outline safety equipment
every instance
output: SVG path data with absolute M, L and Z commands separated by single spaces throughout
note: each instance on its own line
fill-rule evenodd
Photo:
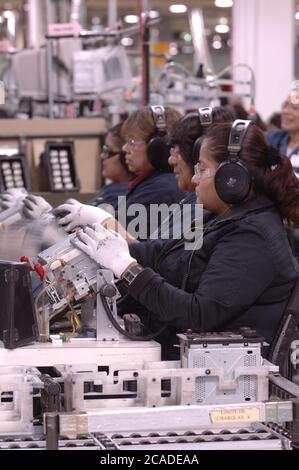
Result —
M 202 128 L 207 128 L 211 126 L 213 122 L 213 108 L 211 107 L 204 107 L 198 109 L 198 113 L 200 122 Z M 198 162 L 198 160 L 202 143 L 203 139 L 203 135 L 201 132 L 201 134 L 197 139 L 193 145 L 192 158 L 194 165 Z
M 109 219 L 113 219 L 112 215 L 102 209 L 101 208 L 82 204 L 76 200 L 70 199 L 65 202 L 67 203 L 61 205 L 54 210 L 53 213 L 58 219 L 58 225 L 63 226 L 66 232 L 71 232 L 74 228 L 85 225 L 97 223 L 101 224 Z
M 11 188 L 3 193 L 0 197 L 0 209 L 1 211 L 9 209 L 20 204 L 28 195 L 28 193 L 25 188 Z
M 76 237 L 70 241 L 77 248 L 81 250 L 89 256 L 94 262 L 103 267 L 112 271 L 117 278 L 121 278 L 122 274 L 132 265 L 137 262 L 130 254 L 128 245 L 125 239 L 119 234 L 113 231 L 105 229 L 101 224 L 94 224 L 92 228 L 87 227 L 77 233 Z
M 147 152 L 148 158 L 150 162 L 154 168 L 161 171 L 166 172 L 170 171 L 168 160 L 170 156 L 170 145 L 166 138 L 167 134 L 166 120 L 165 109 L 163 106 L 153 106 L 149 109 L 151 109 L 152 114 L 156 129 L 155 133 L 148 143 Z
M 27 219 L 36 220 L 40 219 L 41 217 L 50 212 L 53 208 L 45 199 L 39 196 L 29 195 L 23 202 L 24 207 L 23 208 L 23 214 Z
M 250 126 L 254 123 L 249 120 L 236 120 L 233 124 L 230 134 L 228 148 L 228 159 L 221 163 L 215 175 L 215 186 L 217 193 L 221 200 L 231 205 L 242 203 L 245 200 L 249 193 L 251 188 L 253 178 L 251 176 L 249 171 L 245 165 L 240 159 L 240 155 L 245 137 Z

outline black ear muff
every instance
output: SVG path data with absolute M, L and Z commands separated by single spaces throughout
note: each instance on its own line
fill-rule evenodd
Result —
M 245 200 L 249 193 L 252 185 L 252 179 L 249 171 L 245 165 L 240 160 L 239 155 L 242 149 L 243 142 L 252 121 L 237 120 L 233 124 L 230 135 L 228 149 L 228 159 L 221 164 L 220 165 L 215 175 L 215 188 L 220 199 L 227 203 L 232 205 L 241 203 Z
M 152 106 L 151 109 L 154 121 L 156 128 L 156 134 L 152 137 L 148 143 L 147 152 L 148 158 L 153 167 L 158 170 L 165 172 L 172 171 L 168 163 L 168 160 L 170 156 L 170 149 L 171 147 L 166 138 L 167 134 L 166 121 L 165 110 L 163 106 Z
M 221 200 L 231 205 L 238 204 L 244 201 L 248 195 L 250 191 L 251 187 L 251 180 L 250 175 L 246 167 L 239 161 L 232 163 L 228 161 L 221 164 L 217 171 L 215 178 L 215 184 L 216 190 Z
M 121 163 L 124 168 L 128 171 L 129 171 L 126 161 L 126 151 L 125 153 L 122 149 L 119 154 L 120 163 Z

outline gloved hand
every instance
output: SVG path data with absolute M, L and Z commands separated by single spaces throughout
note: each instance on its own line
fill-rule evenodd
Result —
M 99 224 L 95 224 L 92 228 L 88 227 L 77 233 L 76 237 L 70 241 L 76 248 L 80 249 L 84 252 L 94 261 L 98 264 L 112 271 L 117 278 L 121 278 L 122 274 L 133 264 L 137 263 L 135 259 L 131 257 L 126 240 L 119 234 L 110 230 L 107 230 Z
M 28 195 L 28 193 L 25 188 L 13 188 L 4 192 L 0 197 L 0 210 L 6 210 L 22 202 Z
M 68 232 L 72 231 L 74 228 L 85 225 L 97 223 L 101 224 L 109 219 L 113 219 L 112 215 L 102 209 L 93 206 L 81 204 L 81 203 L 73 199 L 69 199 L 65 204 L 61 205 L 54 210 L 53 213 L 58 219 L 58 224 L 64 227 L 64 229 Z M 59 218 L 62 213 L 63 217 Z
M 39 196 L 29 195 L 24 201 L 23 215 L 28 219 L 35 220 L 39 219 L 42 216 L 48 213 L 53 209 L 51 205 L 43 198 Z

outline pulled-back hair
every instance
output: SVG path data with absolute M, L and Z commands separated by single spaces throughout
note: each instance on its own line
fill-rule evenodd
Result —
M 147 142 L 156 134 L 157 130 L 154 120 L 153 114 L 150 108 L 146 107 L 136 111 L 130 115 L 124 123 L 122 130 L 122 135 L 126 138 L 131 135 L 137 132 L 140 134 L 141 139 Z M 171 130 L 174 124 L 181 116 L 181 114 L 173 108 L 169 107 L 165 107 L 166 133 L 166 138 L 170 139 L 169 138 Z
M 245 164 L 254 179 L 254 190 L 258 193 L 263 193 L 273 200 L 282 216 L 299 227 L 299 181 L 296 177 L 289 159 L 285 156 L 281 156 L 278 160 L 280 162 L 273 166 L 268 158 L 271 152 L 263 132 L 253 123 L 248 129 L 243 142 L 242 149 L 239 155 L 240 160 Z M 228 145 L 231 128 L 230 124 L 218 124 L 209 129 L 206 134 L 208 150 L 212 158 L 220 164 L 228 158 Z
M 196 141 L 199 137 L 203 136 L 207 129 L 201 125 L 199 113 L 193 112 L 187 114 L 183 117 L 174 123 L 170 136 L 170 143 L 172 147 L 176 145 L 179 147 L 181 155 L 184 160 L 190 167 L 192 171 L 195 163 L 193 157 L 193 148 Z M 232 108 L 228 107 L 215 107 L 212 114 L 213 122 L 214 123 L 233 122 L 235 118 Z
M 123 122 L 120 123 L 114 126 L 108 130 L 108 134 L 111 135 L 112 139 L 113 139 L 113 143 L 117 146 L 119 150 L 121 150 L 125 143 L 125 141 L 122 135 Z

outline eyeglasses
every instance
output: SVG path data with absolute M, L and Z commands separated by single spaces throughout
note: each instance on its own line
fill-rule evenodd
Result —
M 136 141 L 136 140 L 132 138 L 128 138 L 125 145 L 129 146 L 131 148 L 135 148 L 140 145 L 145 144 L 146 144 L 146 142 L 142 140 L 138 141 Z
M 197 163 L 194 167 L 194 175 L 199 179 L 205 177 L 211 177 L 215 176 L 216 172 L 216 171 L 209 168 L 204 168 L 206 169 L 201 168 L 200 163 Z
M 102 149 L 101 156 L 101 157 L 105 159 L 114 157 L 115 156 L 120 154 L 120 151 L 115 151 L 111 150 L 108 146 L 104 145 Z

